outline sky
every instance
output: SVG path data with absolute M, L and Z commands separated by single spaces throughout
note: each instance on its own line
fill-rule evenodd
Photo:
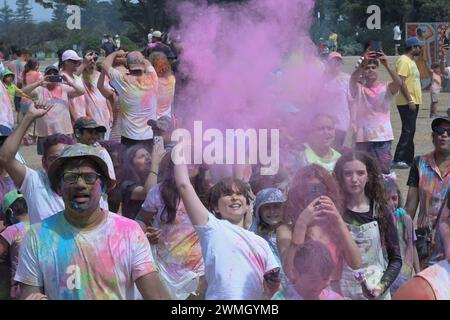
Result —
M 33 9 L 32 13 L 33 15 L 33 19 L 35 22 L 50 21 L 51 19 L 53 9 L 46 9 L 44 8 L 33 0 L 30 1 L 30 2 Z M 7 5 L 11 7 L 14 12 L 16 9 L 16 0 L 6 0 Z M 4 0 L 0 0 L 0 6 L 3 6 Z

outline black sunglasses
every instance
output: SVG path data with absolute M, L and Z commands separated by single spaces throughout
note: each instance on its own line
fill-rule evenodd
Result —
M 436 127 L 435 127 L 433 131 L 439 135 L 443 135 L 446 132 L 449 137 L 450 135 L 450 128 Z

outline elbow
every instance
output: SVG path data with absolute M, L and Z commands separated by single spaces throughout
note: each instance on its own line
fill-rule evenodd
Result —
M 351 269 L 356 270 L 361 268 L 362 266 L 362 259 L 360 254 L 358 252 L 358 254 L 351 257 L 350 261 L 347 261 L 347 263 Z

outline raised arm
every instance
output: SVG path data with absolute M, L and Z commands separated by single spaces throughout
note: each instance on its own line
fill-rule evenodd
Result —
M 47 80 L 49 76 L 45 76 L 44 78 L 39 81 L 36 82 L 25 87 L 20 90 L 24 91 L 22 92 L 28 95 L 31 95 L 34 90 L 40 86 L 44 86 L 47 84 L 46 80 Z
M 390 68 L 387 58 L 384 53 L 383 51 L 379 58 L 380 61 L 384 66 L 388 72 L 390 76 L 393 81 L 388 85 L 390 91 L 392 95 L 394 95 L 398 93 L 401 86 L 402 86 L 403 82 L 402 80 L 397 73 L 397 72 Z
M 97 82 L 97 87 L 101 94 L 107 99 L 108 99 L 113 96 L 114 92 L 110 89 L 105 86 L 106 72 L 106 71 L 102 69 L 99 78 Z
M 33 103 L 18 126 L 6 140 L 0 150 L 0 164 L 8 173 L 17 187 L 20 188 L 25 177 L 26 171 L 26 166 L 16 160 L 15 157 L 19 149 L 21 142 L 29 127 L 36 119 L 45 115 L 50 110 L 52 106 L 41 104 L 40 103 L 36 108 Z
M 68 98 L 74 98 L 83 95 L 85 92 L 84 86 L 74 79 L 69 77 L 65 74 L 62 74 L 63 82 L 63 83 L 67 85 L 73 89 L 72 91 L 68 92 Z
M 183 144 L 179 143 L 172 151 L 172 159 L 176 158 L 175 165 L 174 167 L 176 184 L 190 219 L 193 225 L 202 227 L 208 222 L 208 218 L 209 212 L 203 204 L 196 193 L 195 190 L 190 181 L 187 167 L 184 160 L 183 148 Z
M 113 68 L 113 64 L 116 57 L 124 56 L 126 55 L 125 51 L 121 50 L 120 50 L 112 53 L 106 57 L 102 64 L 102 70 L 104 70 L 109 74 L 111 68 Z

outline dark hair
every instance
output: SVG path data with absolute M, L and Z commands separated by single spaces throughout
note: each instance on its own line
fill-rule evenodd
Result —
M 288 194 L 288 199 L 286 203 L 284 217 L 287 223 L 295 223 L 300 213 L 308 206 L 307 199 L 306 187 L 308 179 L 315 178 L 319 180 L 324 185 L 326 189 L 325 195 L 331 199 L 340 213 L 342 213 L 343 205 L 342 196 L 337 182 L 331 174 L 324 168 L 316 164 L 312 164 L 304 167 L 298 170 L 294 178 Z
M 23 81 L 24 85 L 27 85 L 26 80 L 26 74 L 30 71 L 34 70 L 39 64 L 38 60 L 36 59 L 31 59 L 25 64 L 23 74 Z
M 208 207 L 218 218 L 222 218 L 220 212 L 215 212 L 215 208 L 218 206 L 218 202 L 221 197 L 225 195 L 232 194 L 236 190 L 242 194 L 246 199 L 246 204 L 249 205 L 251 200 L 251 191 L 248 184 L 241 180 L 233 177 L 228 177 L 221 180 L 212 187 L 209 192 L 208 201 Z
M 17 199 L 10 205 L 9 209 L 12 209 L 6 212 L 5 220 L 5 224 L 7 225 L 11 225 L 15 224 L 19 222 L 17 218 L 15 217 L 27 214 L 28 214 L 28 209 L 26 199 L 22 197 Z
M 324 244 L 318 241 L 309 240 L 306 241 L 297 248 L 294 258 L 294 266 L 295 270 L 299 273 L 304 274 L 318 273 L 324 276 L 330 277 L 335 267 L 335 265 L 329 250 Z
M 275 175 L 260 175 L 259 165 L 257 169 L 252 171 L 252 175 L 251 175 L 249 183 L 254 194 L 256 194 L 260 191 L 266 188 L 274 187 L 278 187 L 281 183 L 286 182 L 289 178 L 287 172 L 281 168 Z
M 73 139 L 64 134 L 56 133 L 58 134 L 51 135 L 46 138 L 43 144 L 43 158 L 46 159 L 48 154 L 49 149 L 53 146 L 60 144 L 70 145 L 74 144 L 74 143 Z
M 431 65 L 431 69 L 433 69 L 440 68 L 440 64 L 436 63 L 435 63 Z
M 375 202 L 379 206 L 378 219 L 380 226 L 381 241 L 383 246 L 384 246 L 387 233 L 387 220 L 391 212 L 387 201 L 385 188 L 383 178 L 378 165 L 374 158 L 365 152 L 357 151 L 344 154 L 337 162 L 334 170 L 334 174 L 339 184 L 343 190 L 344 198 L 344 203 L 347 204 L 348 197 L 347 196 L 347 191 L 344 187 L 344 176 L 343 167 L 345 163 L 357 160 L 363 163 L 366 168 L 368 176 L 368 180 L 365 186 L 365 195 L 369 198 L 371 202 Z
M 129 180 L 141 184 L 139 185 L 143 185 L 146 178 L 147 177 L 141 177 L 137 171 L 136 170 L 133 164 L 133 160 L 139 150 L 144 149 L 148 151 L 148 150 L 144 145 L 140 144 L 137 144 L 132 146 L 125 151 L 125 153 L 122 164 L 123 164 L 122 169 L 122 176 L 125 180 Z
M 122 174 L 121 176 L 120 171 L 121 173 L 120 168 L 122 168 L 123 163 L 122 158 L 123 160 L 123 155 L 125 151 L 125 146 L 119 142 L 109 140 L 107 141 L 101 141 L 99 142 L 101 146 L 102 146 L 106 149 L 114 163 L 118 163 L 119 168 L 115 167 L 116 179 L 117 181 L 121 181 Z
M 193 186 L 198 196 L 205 207 L 208 207 L 208 198 L 210 187 L 206 178 L 206 176 L 210 169 L 208 165 L 204 164 L 203 164 L 199 166 L 198 170 L 198 174 L 194 177 L 193 182 Z
M 161 215 L 161 221 L 168 224 L 173 223 L 176 217 L 176 211 L 181 199 L 176 183 L 174 172 L 174 164 L 171 159 L 171 152 L 167 152 L 163 157 L 160 163 L 159 173 L 161 178 L 160 191 L 163 202 L 165 206 L 165 210 L 163 215 Z

